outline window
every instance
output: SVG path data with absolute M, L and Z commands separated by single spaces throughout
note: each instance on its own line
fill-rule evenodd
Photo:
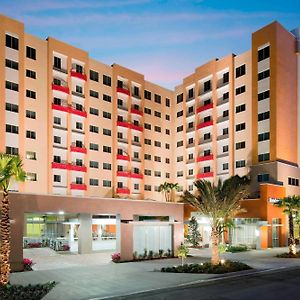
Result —
M 32 111 L 26 110 L 26 116 L 27 118 L 36 119 L 36 112 Z
M 26 137 L 32 139 L 36 139 L 36 132 L 27 130 L 26 133 Z
M 211 134 L 209 133 L 205 133 L 203 137 L 204 140 L 208 140 L 211 139 Z
M 89 130 L 90 128 L 90 132 L 95 133 L 99 133 L 99 127 L 91 125 L 90 124 Z
M 151 115 L 151 109 L 145 107 L 144 110 L 145 113 Z
M 268 111 L 266 112 L 265 112 L 258 114 L 258 121 L 262 121 L 270 118 L 270 112 Z
M 204 83 L 204 90 L 202 91 L 206 92 L 211 90 L 211 81 L 209 80 L 205 82 Z
M 19 133 L 18 128 L 18 126 L 7 124 L 6 125 L 6 132 L 10 133 L 17 134 Z
M 161 132 L 161 127 L 157 126 L 155 126 L 154 129 L 156 132 Z
M 167 115 L 165 117 L 167 121 L 170 121 L 170 115 L 165 114 Z
M 93 70 L 90 70 L 90 80 L 94 81 L 99 82 L 99 73 Z
M 236 87 L 236 91 L 235 94 L 238 95 L 243 93 L 247 90 L 246 89 L 245 85 L 237 88 Z
M 53 139 L 54 143 L 59 144 L 61 144 L 61 137 L 57 136 L 54 136 L 54 141 Z
M 104 94 L 103 95 L 103 100 L 107 102 L 111 102 L 111 96 Z
M 183 141 L 178 141 L 177 143 L 177 147 L 179 147 L 183 146 Z
M 6 110 L 9 111 L 13 112 L 18 113 L 19 109 L 18 110 L 18 105 L 9 103 L 6 103 Z
M 183 93 L 178 95 L 177 96 L 177 104 L 181 103 L 182 101 L 183 103 Z
M 270 98 L 270 91 L 268 90 L 266 91 L 265 91 L 261 93 L 258 94 L 258 101 L 261 101 L 265 99 Z
M 109 119 L 111 119 L 111 113 L 103 111 L 103 117 Z
M 144 159 L 147 160 L 151 160 L 151 155 L 149 154 L 144 154 Z
M 10 147 L 7 146 L 6 149 L 6 154 L 14 155 L 18 155 L 19 153 L 19 152 L 18 148 Z
M 183 110 L 179 111 L 177 113 L 177 118 L 178 118 L 182 116 L 183 116 Z
M 94 143 L 90 143 L 90 150 L 98 151 L 99 149 L 99 145 Z
M 53 181 L 56 182 L 61 182 L 61 176 L 59 175 L 54 175 L 53 177 Z
M 90 165 L 89 163 L 90 168 L 99 168 L 99 163 L 96 161 L 90 161 Z
M 103 163 L 103 169 L 106 170 L 111 170 L 111 164 L 109 163 Z
M 258 134 L 258 139 L 259 143 L 261 141 L 269 140 L 270 138 L 270 132 L 266 132 L 264 133 Z
M 182 177 L 183 175 L 183 171 L 177 171 L 177 177 Z
M 166 103 L 166 106 L 169 107 L 170 107 L 170 99 L 168 98 L 165 99 Z
M 183 156 L 178 156 L 177 158 L 177 162 L 182 162 L 183 160 Z
M 103 135 L 110 136 L 111 136 L 111 130 L 103 128 Z
M 229 164 L 227 163 L 223 163 L 222 167 L 224 171 L 225 170 L 228 170 L 229 168 Z
M 241 124 L 237 124 L 236 127 L 236 132 L 240 131 L 245 130 L 246 126 L 246 124 L 244 123 L 239 123 Z
M 32 160 L 36 160 L 36 152 L 28 151 L 26 151 L 26 159 Z
M 91 179 L 89 180 L 90 186 L 98 186 L 99 184 L 99 183 L 98 179 L 89 178 Z
M 26 173 L 26 180 L 29 181 L 37 181 L 37 174 L 35 173 L 28 173 L 30 172 Z
M 170 131 L 171 130 L 167 129 L 165 131 L 167 135 L 170 135 Z
M 190 99 L 194 98 L 194 88 L 192 88 L 188 90 L 188 99 Z
M 240 104 L 242 105 L 236 106 L 236 113 L 238 113 L 242 112 L 246 110 L 246 105 L 244 104 Z
M 111 77 L 106 75 L 103 75 L 103 83 L 104 85 L 111 86 Z
M 270 70 L 268 70 L 270 69 L 266 70 L 262 72 L 258 73 L 258 81 L 262 80 L 266 78 L 270 77 Z
M 258 174 L 257 177 L 257 181 L 260 182 L 269 182 L 270 177 L 269 174 Z
M 183 125 L 177 127 L 177 132 L 179 132 L 183 131 Z
M 76 177 L 75 183 L 78 184 L 83 184 L 83 178 L 79 177 Z
M 228 135 L 229 133 L 229 129 L 227 128 L 223 128 L 222 133 L 224 135 Z
M 149 176 L 151 176 L 151 170 L 147 169 L 144 170 L 144 175 Z
M 299 179 L 295 178 L 293 178 L 289 177 L 288 180 L 288 185 L 297 186 L 299 186 Z
M 61 69 L 61 58 L 54 56 L 54 66 L 53 64 L 54 68 Z
M 236 68 L 236 75 L 235 77 L 237 78 L 242 76 L 246 74 L 246 65 L 244 65 L 246 64 L 242 65 Z
M 169 143 L 165 143 L 165 147 L 166 149 L 170 149 L 170 144 Z
M 31 90 L 26 90 L 26 97 L 34 99 L 36 99 L 36 92 L 35 92 Z
M 134 186 L 134 190 L 139 190 L 139 184 L 135 183 Z
M 111 147 L 107 146 L 103 146 L 103 152 L 110 153 L 111 153 Z
M 157 147 L 161 147 L 161 142 L 157 141 L 155 141 L 154 145 Z
M 270 153 L 262 153 L 264 154 L 259 154 L 258 156 L 258 160 L 259 162 L 264 161 L 268 161 L 270 158 Z
M 243 149 L 245 148 L 245 141 L 240 142 L 236 143 L 236 150 Z
M 144 124 L 144 128 L 148 130 L 151 130 L 151 124 L 145 123 Z
M 147 191 L 151 191 L 151 185 L 144 185 L 144 190 Z
M 103 187 L 111 187 L 111 181 L 107 180 L 103 180 Z
M 258 53 L 258 62 L 270 57 L 270 46 L 268 46 L 264 48 L 259 50 Z
M 229 110 L 225 110 L 224 112 L 223 110 L 223 115 L 222 115 L 224 118 L 229 116 Z
M 159 162 L 161 162 L 161 157 L 157 156 L 154 156 L 154 161 Z
M 155 116 L 161 118 L 161 113 L 157 111 L 155 111 L 154 114 Z
M 240 168 L 245 167 L 246 163 L 245 165 L 245 160 L 238 160 L 240 161 L 236 161 L 236 168 Z
M 204 173 L 207 173 L 211 171 L 211 170 L 210 166 L 205 166 L 203 169 Z
M 26 46 L 26 57 L 31 59 L 36 60 L 36 49 L 32 48 L 33 47 Z
M 91 107 L 90 108 L 90 114 L 98 116 L 99 114 L 99 110 L 95 108 Z
M 193 175 L 193 169 L 189 169 L 188 171 L 188 175 Z
M 154 174 L 155 177 L 161 177 L 161 171 L 155 171 Z
M 95 98 L 99 98 L 99 93 L 97 91 L 91 90 L 90 91 L 90 96 Z
M 148 145 L 151 145 L 151 140 L 149 139 L 144 139 L 144 143 Z
M 28 69 L 26 69 L 26 77 L 34 79 L 36 79 L 36 72 Z
M 161 103 L 161 96 L 157 94 L 155 94 L 154 97 L 154 101 L 157 103 Z
M 6 35 L 6 47 L 7 47 L 17 50 L 19 49 L 19 42 L 18 38 L 11 36 L 7 34 Z
M 223 74 L 223 84 L 225 84 L 229 82 L 229 72 L 227 72 Z
M 61 125 L 61 118 L 54 116 L 53 121 L 53 123 L 57 125 Z
M 18 88 L 18 84 L 13 82 L 7 81 L 5 82 L 6 86 L 6 89 L 10 89 L 11 90 L 16 91 L 20 90 Z
M 229 146 L 228 145 L 224 145 L 222 149 L 223 151 L 223 153 L 227 153 L 229 150 Z
M 170 160 L 171 159 L 167 158 L 165 159 L 165 163 L 170 164 Z
M 13 61 L 8 59 L 6 59 L 5 62 L 5 66 L 12 69 L 16 70 L 20 69 L 19 68 L 18 62 Z
M 148 100 L 151 100 L 151 92 L 146 90 L 144 90 L 144 98 Z

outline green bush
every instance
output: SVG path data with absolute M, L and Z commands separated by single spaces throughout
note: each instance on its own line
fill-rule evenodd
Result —
M 56 284 L 55 282 L 51 282 L 44 284 L 30 285 L 26 286 L 16 285 L 11 285 L 9 284 L 0 288 L 0 299 L 19 300 L 39 300 L 43 298 Z
M 174 267 L 170 267 L 162 268 L 160 272 L 184 273 L 201 273 L 218 274 L 222 274 L 231 272 L 235 272 L 244 270 L 248 270 L 252 269 L 251 267 L 243 263 L 239 262 L 229 261 L 225 261 L 223 264 L 221 263 L 217 265 L 213 265 L 209 262 L 206 262 L 202 264 L 185 264 L 181 266 Z
M 236 253 L 237 252 L 243 252 L 248 251 L 248 249 L 246 245 L 240 245 L 232 246 L 234 245 L 230 245 L 226 248 L 226 252 Z

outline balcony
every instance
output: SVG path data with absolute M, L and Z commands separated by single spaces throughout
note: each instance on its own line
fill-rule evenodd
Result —
M 143 179 L 143 175 L 138 173 L 131 173 L 131 178 L 142 179 Z
M 73 162 L 73 163 L 69 165 L 69 169 L 73 171 L 87 172 L 87 168 L 83 165 L 75 165 L 77 164 Z
M 67 70 L 62 68 L 63 67 L 53 65 L 53 70 L 61 72 L 65 74 L 68 74 L 68 71 Z
M 127 155 L 126 157 L 126 155 L 122 155 L 118 154 L 117 156 L 117 160 L 124 160 L 129 161 L 130 159 L 131 158 Z
M 70 185 L 70 189 L 73 190 L 85 190 L 83 191 L 87 190 L 87 186 L 85 184 L 71 183 Z
M 192 159 L 187 159 L 186 164 L 194 164 L 195 163 L 195 159 L 194 158 Z
M 199 145 L 208 144 L 206 143 L 211 143 L 212 142 L 212 138 L 208 138 L 208 139 L 201 138 L 199 142 Z
M 121 143 L 128 144 L 128 139 L 122 138 L 118 138 L 118 142 Z
M 120 177 L 125 177 L 130 178 L 131 177 L 130 174 L 132 174 L 128 171 L 117 171 L 117 176 Z
M 83 93 L 75 91 L 72 91 L 72 95 L 82 98 L 85 98 L 85 95 Z
M 195 127 L 193 126 L 194 127 L 189 127 L 186 129 L 186 133 L 189 133 L 195 131 Z
M 186 99 L 186 103 L 190 102 L 195 100 L 195 97 L 193 96 L 191 97 L 190 97 Z
M 82 106 L 82 109 L 80 106 L 76 106 L 76 104 L 72 103 L 72 106 L 70 106 L 69 111 L 70 113 L 81 116 L 86 118 L 87 117 L 87 113 Z
M 135 99 L 141 100 L 141 96 L 136 94 L 132 93 L 132 97 L 137 98 Z
M 193 111 L 189 112 L 187 110 L 186 114 L 186 118 L 189 118 L 195 115 L 194 109 Z
M 122 105 L 118 105 L 118 109 L 125 111 L 129 112 L 128 111 L 128 108 L 127 107 Z
M 69 166 L 68 162 L 66 161 L 63 161 L 59 162 L 52 162 L 51 166 L 53 170 L 54 169 L 59 169 L 68 170 Z
M 85 81 L 87 80 L 87 78 L 86 74 L 82 73 L 76 72 L 76 70 L 71 70 L 71 74 L 70 72 L 71 77 L 74 77 L 82 80 Z
M 229 102 L 229 98 L 224 98 L 226 99 L 221 98 L 219 100 L 218 98 L 217 105 L 219 106 L 223 105 Z
M 69 88 L 67 86 L 57 85 L 53 83 L 52 84 L 52 90 L 56 90 L 64 93 L 69 94 Z
M 224 135 L 220 135 L 217 137 L 217 141 L 223 140 L 229 138 L 229 134 L 222 134 Z
M 224 87 L 228 85 L 229 85 L 229 80 L 228 80 L 224 82 L 224 79 L 222 78 L 218 80 L 217 85 L 217 89 Z
M 141 160 L 142 159 L 138 158 L 132 157 L 131 161 L 135 162 L 139 162 L 140 164 Z
M 211 120 L 209 121 L 205 121 L 200 123 L 197 127 L 197 129 L 201 129 L 206 127 L 211 126 L 213 125 L 213 121 Z
M 201 106 L 197 108 L 196 112 L 199 113 L 203 111 L 205 111 L 213 108 L 213 103 L 209 103 L 211 104 L 208 104 Z
M 126 95 L 129 96 L 130 96 L 130 92 L 127 88 L 121 87 L 117 87 L 117 93 L 121 93 Z
M 116 192 L 118 193 L 116 194 L 130 194 L 130 190 L 128 188 L 124 187 L 122 188 L 117 188 Z
M 211 153 L 210 155 L 206 155 L 200 156 L 197 158 L 197 162 L 208 161 L 209 160 L 213 160 L 213 156 Z
M 212 92 L 212 90 L 210 87 L 209 89 L 205 89 L 204 91 L 204 89 L 199 92 L 199 96 L 202 96 L 210 92 Z
M 130 126 L 132 130 L 134 130 L 138 131 L 143 132 L 143 127 L 142 127 L 138 125 L 131 124 L 131 126 Z
M 134 114 L 141 116 L 143 116 L 143 112 L 138 109 L 137 109 L 133 107 L 131 109 L 131 113 Z
M 134 147 L 135 146 L 141 147 L 141 143 L 136 141 L 131 141 L 131 143 Z
M 52 109 L 61 111 L 65 112 L 69 112 L 69 106 L 67 102 L 68 101 L 64 101 L 59 104 L 53 103 L 52 104 Z
M 71 143 L 73 144 L 70 146 L 70 151 L 73 152 L 85 153 L 85 154 L 87 153 L 87 149 L 83 146 L 79 147 L 78 145 L 77 147 L 75 143 Z
M 197 179 L 201 179 L 214 177 L 212 176 L 214 175 L 213 172 L 204 172 L 206 173 L 201 173 L 197 174 Z
M 186 146 L 186 148 L 191 148 L 195 147 L 195 143 L 194 142 L 192 143 L 188 143 Z
M 131 126 L 131 124 L 129 122 L 125 121 L 117 121 L 117 126 L 128 128 L 132 127 Z
M 218 116 L 217 123 L 221 123 L 229 120 L 229 116 L 220 116 L 219 118 Z

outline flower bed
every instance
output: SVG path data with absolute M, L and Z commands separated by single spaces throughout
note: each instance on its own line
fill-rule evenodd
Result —
M 24 271 L 32 271 L 32 267 L 34 263 L 33 262 L 32 260 L 28 258 L 25 258 L 23 259 Z
M 39 300 L 43 298 L 56 284 L 55 282 L 50 282 L 45 284 L 31 285 L 26 286 L 16 285 L 8 285 L 1 287 L 0 288 L 0 299 L 19 300 Z
M 197 273 L 222 274 L 231 272 L 235 272 L 240 271 L 253 269 L 251 267 L 243 263 L 239 262 L 230 261 L 226 261 L 226 262 L 218 264 L 219 265 L 213 265 L 209 262 L 206 262 L 202 264 L 184 264 L 183 266 L 179 266 L 167 267 L 161 269 L 161 272 L 182 273 Z
M 276 257 L 281 258 L 300 258 L 300 252 L 298 252 L 294 255 L 289 253 L 284 253 L 276 255 Z

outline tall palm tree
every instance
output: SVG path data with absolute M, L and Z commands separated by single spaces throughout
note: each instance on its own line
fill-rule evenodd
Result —
M 174 195 L 173 190 L 174 192 L 179 190 L 179 184 L 177 183 L 171 183 L 169 184 L 170 190 L 170 201 L 173 202 L 174 202 Z
M 289 254 L 294 255 L 296 254 L 296 246 L 294 234 L 294 215 L 298 214 L 300 210 L 300 196 L 294 196 L 288 196 L 281 199 L 277 202 L 273 204 L 278 207 L 283 208 L 283 212 L 288 215 L 289 229 L 288 245 L 289 249 Z
M 5 285 L 9 282 L 10 266 L 9 260 L 10 250 L 10 231 L 9 208 L 9 201 L 8 192 L 11 180 L 18 181 L 25 181 L 26 175 L 22 167 L 22 161 L 19 156 L 14 156 L 6 154 L 0 153 L 0 190 L 2 190 L 3 194 L 1 205 L 0 235 L 1 240 L 0 251 L 0 285 Z
M 231 219 L 238 213 L 243 211 L 240 205 L 240 200 L 248 196 L 248 187 L 251 180 L 246 176 L 241 177 L 238 175 L 231 177 L 223 182 L 219 181 L 217 185 L 212 184 L 210 181 L 202 180 L 193 182 L 197 189 L 195 196 L 186 190 L 182 197 L 183 202 L 189 204 L 203 215 L 208 217 L 210 221 L 212 246 L 212 254 L 211 263 L 215 265 L 220 263 L 219 251 L 218 249 L 220 237 L 227 223 Z
M 170 183 L 166 182 L 165 182 L 161 184 L 160 184 L 159 188 L 159 192 L 163 193 L 165 197 L 166 202 L 170 202 Z

